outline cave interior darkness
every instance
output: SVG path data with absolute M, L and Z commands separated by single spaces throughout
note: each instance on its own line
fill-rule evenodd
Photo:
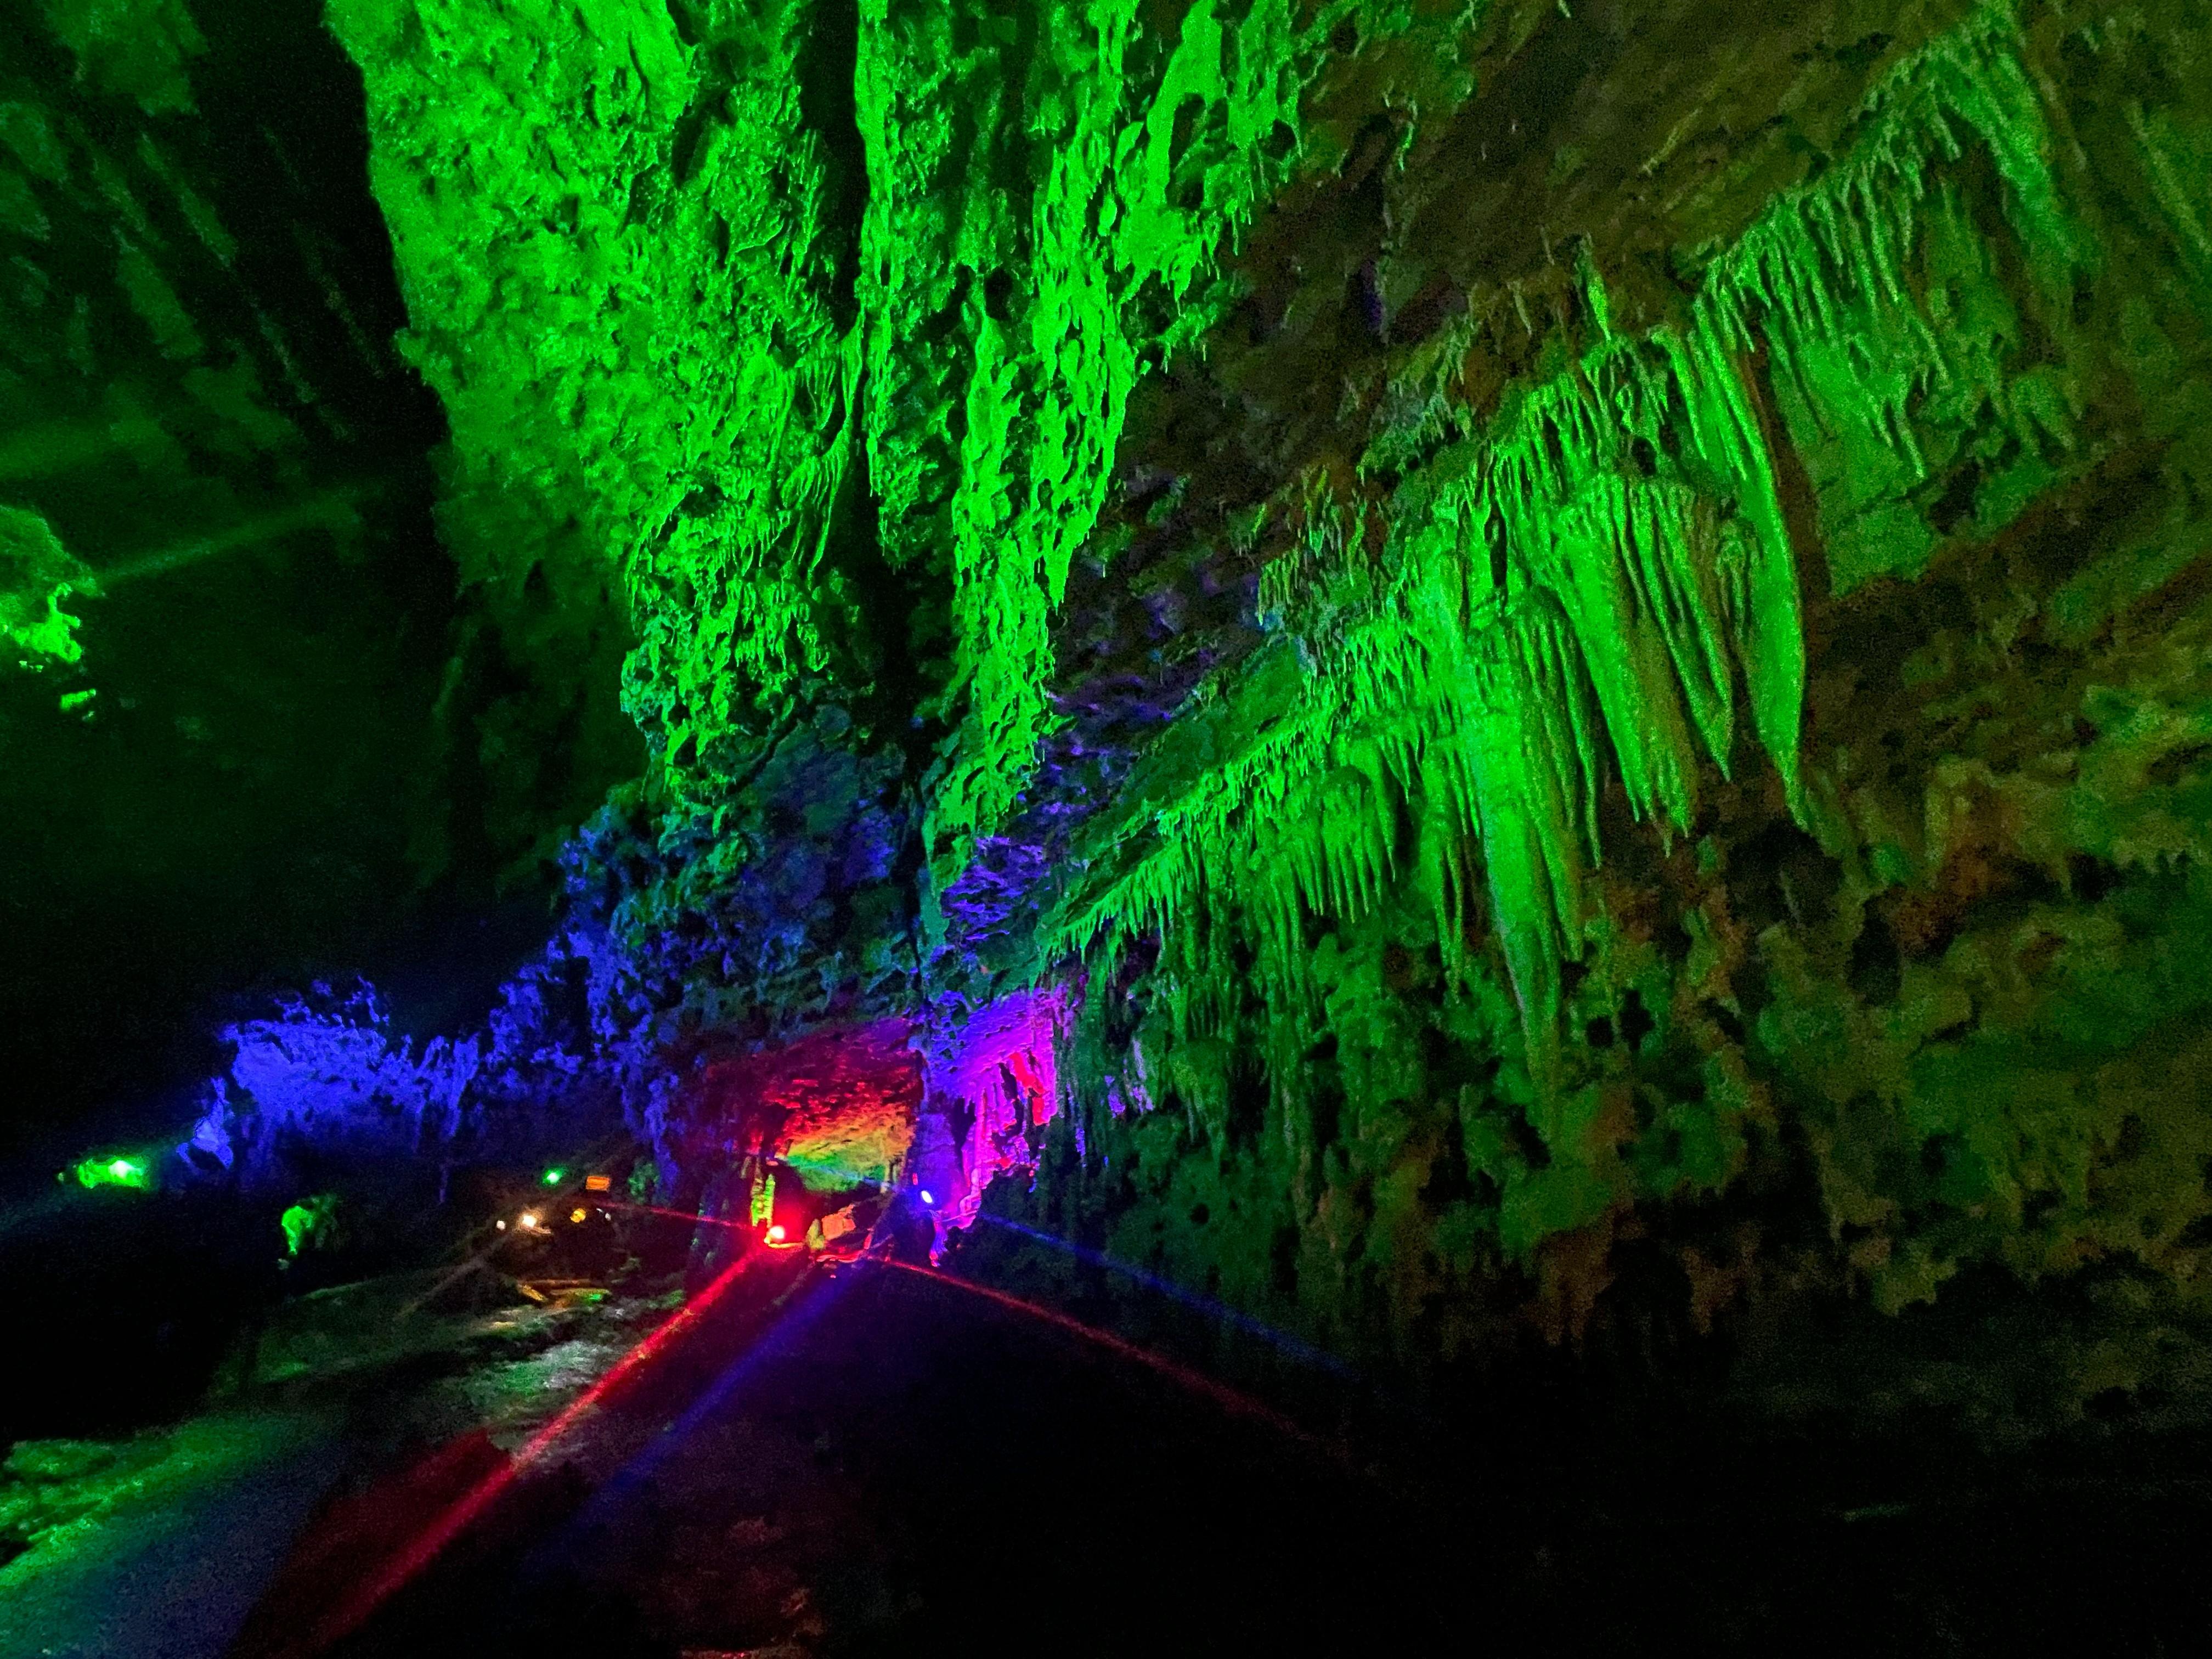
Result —
M 1623 1650 L 2182 1652 L 2212 1608 L 2212 9 L 2201 0 L 7 0 L 0 48 L 0 1266 L 19 1331 L 0 1395 L 0 1654 L 753 1653 L 1449 1650 L 1481 1636 Z

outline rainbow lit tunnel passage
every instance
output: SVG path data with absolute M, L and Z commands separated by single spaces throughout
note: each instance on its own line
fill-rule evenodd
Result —
M 191 1651 L 855 1656 L 892 1651 L 1452 1651 L 1473 1628 L 1516 1648 L 2185 1652 L 2210 1613 L 2212 1313 L 2212 21 L 2203 0 L 27 0 L 0 28 L 0 1652 L 157 1653 L 173 1608 Z

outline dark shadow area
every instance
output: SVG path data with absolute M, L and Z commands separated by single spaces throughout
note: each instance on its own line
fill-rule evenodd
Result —
M 369 191 L 363 87 L 309 0 L 204 3 L 189 9 L 203 42 L 175 70 L 190 106 L 136 97 L 112 44 L 81 55 L 20 12 L 6 21 L 0 96 L 18 107 L 13 143 L 49 163 L 27 183 L 48 228 L 42 240 L 0 231 L 35 279 L 1 349 L 30 397 L 0 417 L 0 501 L 40 514 L 103 585 L 82 606 L 84 660 L 73 670 L 0 675 L 0 1150 L 47 1166 L 82 1155 L 89 1136 L 127 1141 L 176 1127 L 191 1085 L 219 1067 L 214 1029 L 278 989 L 363 973 L 386 985 L 402 1024 L 425 1030 L 481 1014 L 500 978 L 542 938 L 549 885 L 486 839 L 474 699 L 490 693 L 450 665 L 471 604 L 434 527 L 432 452 L 446 437 L 443 410 L 393 344 L 406 319 L 384 220 Z M 118 265 L 118 246 L 142 253 L 149 277 Z
M 518 1641 L 544 1655 L 775 1652 L 796 1625 L 818 1655 L 1449 1652 L 1495 1641 L 1548 1651 L 1650 1651 L 1656 1641 L 1725 1652 L 2184 1651 L 2212 1603 L 2191 1564 L 2212 1539 L 2212 1494 L 2172 1473 L 2174 1443 L 2124 1443 L 2087 1457 L 2051 1444 L 2016 1457 L 1973 1452 L 1944 1434 L 1877 1446 L 1750 1438 L 1715 1420 L 1661 1422 L 1570 1389 L 1545 1397 L 1503 1389 L 1471 1403 L 1470 1428 L 1382 1452 L 1291 1440 L 1144 1369 L 955 1290 L 872 1271 L 812 1287 L 754 1343 L 711 1334 L 631 1403 L 627 1457 L 590 1446 L 516 1493 L 493 1524 L 337 1651 L 368 1656 L 475 1653 Z

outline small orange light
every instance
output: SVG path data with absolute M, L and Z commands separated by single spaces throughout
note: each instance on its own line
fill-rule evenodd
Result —
M 599 1173 L 586 1175 L 584 1187 L 587 1192 L 601 1193 L 611 1190 L 611 1178 L 610 1175 Z
M 581 1206 L 573 1209 L 568 1218 L 572 1224 L 581 1224 L 586 1219 L 586 1211 Z
M 787 1237 L 787 1231 L 784 1226 L 779 1224 L 772 1225 L 769 1228 L 767 1237 L 771 1243 L 781 1243 Z
M 520 1218 L 520 1225 L 526 1230 L 533 1230 L 538 1225 L 538 1218 L 535 1212 L 524 1212 Z

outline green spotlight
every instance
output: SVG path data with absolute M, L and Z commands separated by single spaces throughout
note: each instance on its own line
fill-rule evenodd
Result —
M 565 1177 L 565 1170 L 558 1167 L 547 1169 L 542 1178 L 544 1184 L 550 1187 L 559 1185 Z
M 143 1190 L 151 1185 L 146 1166 L 142 1162 L 118 1156 L 105 1159 L 95 1157 L 81 1161 L 75 1168 L 76 1179 L 86 1188 L 110 1185 Z

